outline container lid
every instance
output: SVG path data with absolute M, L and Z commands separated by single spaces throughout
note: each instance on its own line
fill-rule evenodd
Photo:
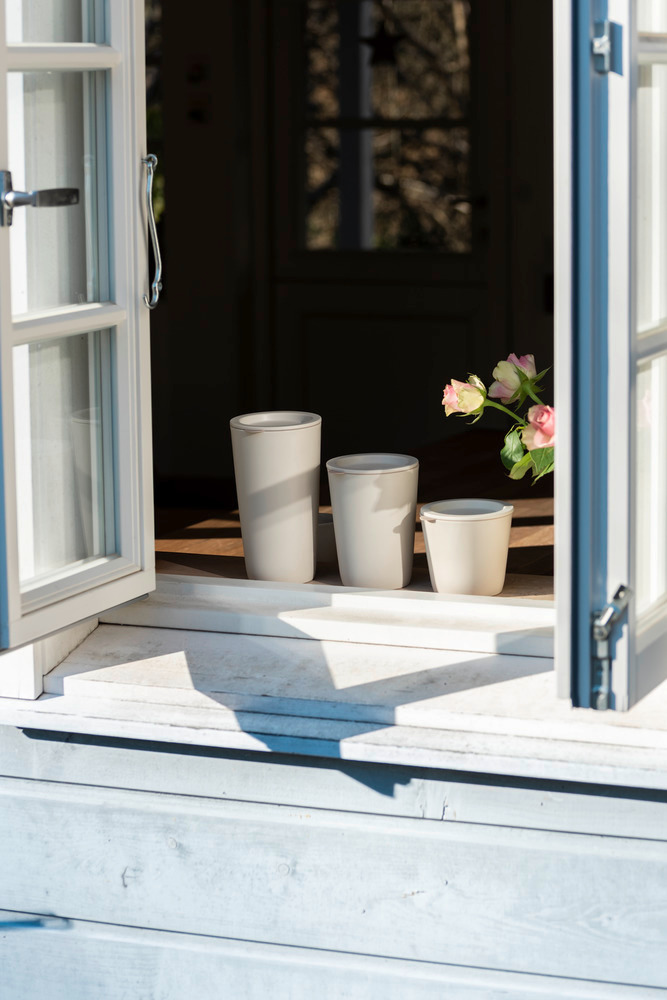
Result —
M 265 411 L 245 414 L 234 417 L 230 420 L 230 428 L 244 430 L 249 432 L 270 431 L 279 431 L 314 426 L 321 423 L 321 416 L 311 412 L 281 410 Z
M 387 453 L 365 453 L 338 457 L 329 460 L 326 464 L 327 470 L 332 473 L 375 474 L 400 472 L 419 468 L 419 463 L 416 458 L 404 455 Z
M 513 513 L 513 505 L 494 500 L 474 498 L 466 498 L 432 502 L 423 506 L 420 512 L 420 519 L 428 521 L 482 520 L 498 518 Z

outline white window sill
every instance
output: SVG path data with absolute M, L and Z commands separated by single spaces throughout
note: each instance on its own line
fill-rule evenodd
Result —
M 34 702 L 0 698 L 0 723 L 21 727 L 224 748 L 452 769 L 464 771 L 653 788 L 667 788 L 667 685 L 663 685 L 628 713 L 599 713 L 573 709 L 556 698 L 551 656 L 525 652 L 531 645 L 547 648 L 549 627 L 537 615 L 553 614 L 553 609 L 493 602 L 495 622 L 487 614 L 476 630 L 470 627 L 471 602 L 432 595 L 343 594 L 340 587 L 305 597 L 306 588 L 234 583 L 231 596 L 220 581 L 170 579 L 151 600 L 116 611 L 117 617 L 158 616 L 160 624 L 103 624 L 45 677 L 45 694 Z M 446 616 L 446 633 L 466 649 L 394 644 L 394 640 L 435 636 L 434 615 Z M 345 597 L 368 601 L 363 623 L 344 613 Z M 370 629 L 371 641 L 341 639 L 343 628 Z M 267 633 L 239 634 L 238 625 L 266 626 Z M 501 618 L 512 613 L 513 632 L 504 631 Z M 505 651 L 513 642 L 524 649 L 523 653 Z M 188 587 L 193 604 L 184 601 Z
M 554 601 L 499 598 L 473 598 L 412 590 L 378 591 L 323 584 L 303 585 L 159 574 L 157 590 L 147 598 L 100 616 L 104 623 L 188 629 L 254 635 L 364 643 L 431 649 L 553 657 L 553 632 L 555 624 Z

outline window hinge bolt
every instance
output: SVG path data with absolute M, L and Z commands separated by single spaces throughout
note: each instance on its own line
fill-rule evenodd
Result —
M 591 688 L 591 707 L 597 710 L 605 710 L 609 708 L 611 689 L 611 647 L 610 642 L 613 628 L 620 621 L 628 606 L 633 591 L 626 585 L 621 585 L 610 602 L 592 618 L 592 665 Z

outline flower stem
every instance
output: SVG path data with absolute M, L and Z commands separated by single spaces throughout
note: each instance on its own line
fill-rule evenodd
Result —
M 511 417 L 513 421 L 523 426 L 526 426 L 524 421 L 521 420 L 517 414 L 501 404 L 492 401 L 487 398 L 484 403 L 485 406 L 490 406 L 499 410 L 505 413 Z
M 544 405 L 542 401 L 535 393 L 528 384 L 527 386 L 526 384 L 525 389 L 530 398 L 539 405 Z

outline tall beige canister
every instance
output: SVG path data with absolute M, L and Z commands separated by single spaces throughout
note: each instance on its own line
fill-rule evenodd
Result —
M 343 584 L 347 586 L 387 589 L 398 589 L 408 585 L 412 574 L 419 462 L 411 456 L 379 453 L 339 456 L 327 462 L 339 570 Z
M 315 571 L 317 524 L 318 519 L 321 417 L 313 413 L 297 411 L 265 411 L 237 416 L 230 421 L 236 484 L 246 569 L 249 579 L 303 583 L 312 581 Z

